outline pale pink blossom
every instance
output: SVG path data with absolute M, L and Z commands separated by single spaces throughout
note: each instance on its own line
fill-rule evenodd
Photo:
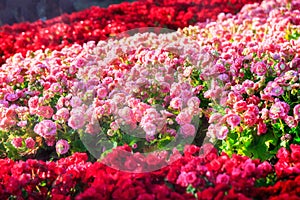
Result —
M 34 132 L 43 137 L 52 136 L 56 135 L 57 128 L 55 123 L 53 121 L 49 120 L 44 120 L 35 125 L 34 130 Z
M 59 140 L 56 142 L 56 152 L 61 155 L 64 154 L 66 154 L 68 151 L 70 147 L 68 141 L 67 141 L 63 139 Z
M 293 112 L 295 120 L 299 121 L 300 119 L 300 104 L 298 104 L 293 108 Z
M 69 110 L 66 108 L 62 108 L 58 110 L 57 111 L 55 115 L 53 115 L 53 119 L 56 120 L 60 120 L 64 122 L 65 122 L 69 119 L 70 115 Z
M 68 120 L 68 127 L 69 125 L 72 129 L 76 130 L 82 128 L 84 125 L 85 124 L 84 115 L 71 115 L 71 116 Z
M 182 99 L 180 97 L 176 97 L 172 99 L 170 103 L 170 107 L 174 109 L 182 109 L 183 103 Z
M 222 140 L 224 140 L 226 138 L 229 131 L 227 127 L 225 126 L 217 126 L 215 127 L 216 131 L 216 135 L 215 135 L 217 139 Z
M 184 110 L 182 111 L 178 114 L 176 118 L 176 122 L 180 125 L 188 124 L 191 123 L 192 119 L 192 117 L 189 113 L 188 110 Z
M 194 137 L 196 132 L 195 126 L 191 124 L 183 124 L 180 128 L 180 134 L 185 138 L 190 137 Z
M 26 127 L 27 123 L 27 121 L 25 120 L 23 121 L 19 121 L 17 124 L 17 126 L 22 127 Z
M 71 100 L 70 99 L 70 104 L 74 109 L 74 107 L 78 107 L 81 106 L 82 102 L 81 98 L 77 97 L 78 96 L 73 96 Z

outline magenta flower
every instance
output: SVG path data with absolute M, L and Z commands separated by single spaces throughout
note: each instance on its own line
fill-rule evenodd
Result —
M 237 126 L 240 124 L 241 119 L 239 115 L 235 114 L 229 114 L 225 116 L 226 120 L 229 126 L 230 124 L 231 128 L 231 129 L 235 129 L 233 128 Z
M 230 177 L 226 174 L 219 174 L 216 179 L 216 183 L 219 184 L 228 184 L 230 180 Z
M 254 64 L 251 66 L 251 72 L 252 72 L 258 75 L 258 76 L 262 76 L 266 74 L 267 70 L 267 67 L 265 63 L 263 62 L 258 62 Z
M 13 138 L 12 142 L 11 140 L 12 145 L 16 148 L 18 148 L 22 147 L 22 143 L 23 139 L 20 137 L 16 137 L 18 138 Z
M 56 152 L 61 155 L 67 153 L 70 147 L 68 143 L 68 141 L 61 139 L 62 140 L 58 140 L 56 143 Z
M 41 123 L 36 124 L 34 128 L 34 132 L 43 137 L 52 136 L 56 135 L 56 131 L 57 131 L 56 125 L 53 121 L 49 120 L 44 120 L 40 122 Z
M 35 143 L 36 143 L 34 139 L 30 137 L 28 137 L 25 141 L 26 147 L 30 149 L 34 149 Z

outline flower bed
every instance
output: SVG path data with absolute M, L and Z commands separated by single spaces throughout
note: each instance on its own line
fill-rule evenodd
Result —
M 119 171 L 108 167 L 98 162 L 94 163 L 87 162 L 88 158 L 86 154 L 76 153 L 69 157 L 61 159 L 55 162 L 46 162 L 34 160 L 20 161 L 13 161 L 9 159 L 0 159 L 2 168 L 0 175 L 0 197 L 3 199 L 18 197 L 23 197 L 27 199 L 43 199 L 49 197 L 53 199 L 86 199 L 90 198 L 105 199 L 185 199 L 264 199 L 268 198 L 277 199 L 281 199 L 287 197 L 297 199 L 299 192 L 299 159 L 300 145 L 293 145 L 291 152 L 282 147 L 277 156 L 278 160 L 274 167 L 267 161 L 262 162 L 258 160 L 254 160 L 245 156 L 235 155 L 231 157 L 224 153 L 217 155 L 217 149 L 212 149 L 204 154 L 204 156 L 199 155 L 200 148 L 195 146 L 186 146 L 183 157 L 180 153 L 180 158 L 176 160 L 173 164 L 154 172 L 138 174 Z M 206 146 L 201 147 L 205 151 Z M 286 166 L 290 166 L 288 172 Z M 179 155 L 173 154 L 174 158 Z
M 70 14 L 66 14 L 47 21 L 39 21 L 31 23 L 26 22 L 9 26 L 8 25 L 0 27 L 0 64 L 3 64 L 6 59 L 16 53 L 21 52 L 25 57 L 27 50 L 47 49 L 46 48 L 59 50 L 74 43 L 82 44 L 92 40 L 96 41 L 103 40 L 118 33 L 135 28 L 142 27 L 149 27 L 156 26 L 167 27 L 175 30 L 179 27 L 183 27 L 194 24 L 199 21 L 204 21 L 216 18 L 217 14 L 222 11 L 228 13 L 236 13 L 247 1 L 241 3 L 237 2 L 229 4 L 224 4 L 221 10 L 218 4 L 204 5 L 200 2 L 195 3 L 175 1 L 171 4 L 167 2 L 157 5 L 150 2 L 143 2 L 123 3 L 109 6 L 108 8 L 92 7 L 83 11 Z
M 0 145 L 3 169 L 0 173 L 0 198 L 22 198 L 85 199 L 89 198 L 112 199 L 261 199 L 269 198 L 280 199 L 288 197 L 299 198 L 299 157 L 300 147 L 299 124 L 300 32 L 300 1 L 282 2 L 267 0 L 259 4 L 247 5 L 236 15 L 221 13 L 213 22 L 200 22 L 195 26 L 186 27 L 173 32 L 160 28 L 153 28 L 154 33 L 150 33 L 145 29 L 136 29 L 136 35 L 126 32 L 108 40 L 96 42 L 90 41 L 82 45 L 76 44 L 57 50 L 46 50 L 28 51 L 25 56 L 18 53 L 7 59 L 0 69 L 0 97 L 1 113 L 0 134 L 3 141 Z M 165 1 L 163 5 L 174 6 L 171 2 Z M 95 162 L 94 157 L 102 162 Z

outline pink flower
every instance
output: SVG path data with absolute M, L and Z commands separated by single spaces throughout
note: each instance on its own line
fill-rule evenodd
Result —
M 247 110 L 244 114 L 243 119 L 244 123 L 249 126 L 250 126 L 250 127 L 255 125 L 258 119 L 257 120 L 257 116 L 254 112 L 248 111 Z
M 70 115 L 69 110 L 66 108 L 62 108 L 58 110 L 54 116 L 53 114 L 53 119 L 56 120 L 61 120 L 65 122 L 69 119 Z
M 29 112 L 34 114 L 34 110 L 35 111 L 38 109 L 39 105 L 39 98 L 36 96 L 32 97 L 28 100 L 28 106 L 30 110 L 31 111 Z
M 209 121 L 210 125 L 212 123 L 218 122 L 222 119 L 223 115 L 219 113 L 214 113 L 210 116 Z
M 263 62 L 258 62 L 254 64 L 251 66 L 251 72 L 257 74 L 259 76 L 264 76 L 262 75 L 266 74 L 267 70 L 267 67 L 265 63 Z
M 294 162 L 299 162 L 300 160 L 300 145 L 295 144 L 291 144 L 290 146 L 291 152 L 291 158 L 292 158 Z
M 144 123 L 142 127 L 143 129 L 146 133 L 146 135 L 150 136 L 154 136 L 156 134 L 156 130 L 157 126 L 156 128 L 155 124 L 149 123 L 145 123 L 145 125 Z
M 228 184 L 230 180 L 230 177 L 226 174 L 219 174 L 216 179 L 216 183 L 219 184 Z
M 177 180 L 176 183 L 183 187 L 187 187 L 189 184 L 193 184 L 197 179 L 196 173 L 194 172 L 186 172 L 184 171 L 179 174 L 181 175 L 179 175 Z
M 70 101 L 70 105 L 74 108 L 74 107 L 78 107 L 81 106 L 82 102 L 82 101 L 79 97 L 75 96 L 74 95 Z
M 44 120 L 40 122 L 41 123 L 36 124 L 34 128 L 34 132 L 43 137 L 52 136 L 56 135 L 56 131 L 57 131 L 56 125 L 53 121 L 49 120 Z
M 107 96 L 108 92 L 106 88 L 104 87 L 102 87 L 98 89 L 97 92 L 97 97 L 101 99 L 105 98 Z
M 72 129 L 76 130 L 79 129 L 83 127 L 85 123 L 84 116 L 82 115 L 77 114 L 75 115 L 71 115 L 71 116 L 68 120 L 68 127 L 69 125 Z
M 216 138 L 220 140 L 224 140 L 226 138 L 229 131 L 227 127 L 225 126 L 217 126 L 215 127 L 216 129 Z
M 181 126 L 180 129 L 180 134 L 185 138 L 190 137 L 194 137 L 196 132 L 196 130 L 194 126 L 195 125 L 189 124 L 185 124 Z
M 270 118 L 275 120 L 280 118 L 283 119 L 285 118 L 289 110 L 289 105 L 284 102 L 278 101 L 276 103 L 272 105 L 269 111 L 269 116 Z
M 227 114 L 225 117 L 228 124 L 229 125 L 231 126 L 231 129 L 235 129 L 233 128 L 237 126 L 240 124 L 241 118 L 240 119 L 239 115 L 235 114 Z
M 53 83 L 52 85 L 51 83 L 50 90 L 56 93 L 61 93 L 62 89 L 61 85 L 58 83 Z
M 40 106 L 37 111 L 37 114 L 43 117 L 48 119 L 52 117 L 54 112 L 53 109 L 49 106 Z
M 267 108 L 263 108 L 261 111 L 261 119 L 266 120 L 268 119 L 269 110 Z
M 27 125 L 27 121 L 25 120 L 24 121 L 20 121 L 16 124 L 20 127 L 25 127 Z
M 285 123 L 291 128 L 293 128 L 297 127 L 298 123 L 298 121 L 293 118 L 295 117 L 290 116 L 286 116 L 284 119 Z
M 294 107 L 293 111 L 295 120 L 299 121 L 300 119 L 300 104 L 298 104 Z
M 260 135 L 265 134 L 267 131 L 267 127 L 265 123 L 264 124 L 262 120 L 260 121 L 259 122 L 257 128 L 257 134 Z
M 241 100 L 239 101 L 235 103 L 234 103 L 233 107 L 236 113 L 237 112 L 242 112 L 246 110 L 247 110 L 247 103 L 245 101 Z
M 283 88 L 278 85 L 277 85 L 275 86 L 274 86 L 271 88 L 270 95 L 278 97 L 276 96 L 278 96 L 282 95 L 284 92 Z
M 67 153 L 69 149 L 70 145 L 69 147 L 68 141 L 61 139 L 62 140 L 58 140 L 56 143 L 56 151 L 57 153 L 62 155 L 63 154 Z
M 6 96 L 6 100 L 11 102 L 15 101 L 19 99 L 19 96 L 17 94 L 11 93 L 12 94 L 7 94 Z
M 32 149 L 34 149 L 35 143 L 34 139 L 30 137 L 28 137 L 27 139 L 26 137 L 25 143 L 27 148 Z
M 182 109 L 183 103 L 182 99 L 180 97 L 176 97 L 172 99 L 170 103 L 170 107 L 174 109 Z
M 192 119 L 192 117 L 188 112 L 187 110 L 184 110 L 180 112 L 176 118 L 176 122 L 180 125 L 187 124 L 191 123 Z
M 197 110 L 198 109 L 200 105 L 200 101 L 198 97 L 191 97 L 187 102 L 187 106 L 193 110 Z
M 16 137 L 18 138 L 13 138 L 12 142 L 11 140 L 12 145 L 16 148 L 18 148 L 22 147 L 22 145 L 23 139 L 20 137 Z

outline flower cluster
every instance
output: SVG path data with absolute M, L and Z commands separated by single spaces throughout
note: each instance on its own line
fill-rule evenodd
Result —
M 173 1 L 171 5 L 167 2 L 157 5 L 151 2 L 141 2 L 137 1 L 132 3 L 125 2 L 120 4 L 112 5 L 107 8 L 94 7 L 78 12 L 70 14 L 66 14 L 46 21 L 39 21 L 32 23 L 26 23 L 15 24 L 11 26 L 5 25 L 0 28 L 0 66 L 9 57 L 20 52 L 25 56 L 28 50 L 36 50 L 49 48 L 59 50 L 66 46 L 69 46 L 75 43 L 81 44 L 85 42 L 102 40 L 121 32 L 135 28 L 146 27 L 167 27 L 175 30 L 179 27 L 183 27 L 194 24 L 199 21 L 205 21 L 208 19 L 215 19 L 218 13 L 222 12 L 231 13 L 235 13 L 245 4 L 254 1 L 243 1 L 243 3 L 234 2 L 220 1 L 224 3 L 221 9 L 218 4 L 212 4 L 212 6 L 202 5 L 202 2 L 193 3 L 189 2 Z
M 298 185 L 299 187 L 299 170 L 294 170 L 293 173 L 285 173 L 284 178 L 290 178 L 291 180 L 278 181 L 284 177 L 278 168 L 284 162 L 291 166 L 299 162 L 299 158 L 294 157 L 299 153 L 300 146 L 295 144 L 290 152 L 284 148 L 278 152 L 279 161 L 275 164 L 275 168 L 267 161 L 262 162 L 258 160 L 253 160 L 245 156 L 235 155 L 231 157 L 224 153 L 220 155 L 217 153 L 217 149 L 213 148 L 210 143 L 200 148 L 192 145 L 186 146 L 183 155 L 174 152 L 169 159 L 179 158 L 168 166 L 156 171 L 148 173 L 129 173 L 116 170 L 109 167 L 99 162 L 92 163 L 88 162 L 86 154 L 76 153 L 69 157 L 63 158 L 54 162 L 46 162 L 33 160 L 21 161 L 16 162 L 9 159 L 1 159 L 0 161 L 2 168 L 0 175 L 0 196 L 2 199 L 11 198 L 26 198 L 79 199 L 95 198 L 108 199 L 188 199 L 247 199 L 254 198 L 259 199 L 272 198 L 282 198 L 289 194 L 299 199 Z M 112 153 L 118 154 L 123 151 L 132 151 L 128 146 L 116 148 Z M 159 156 L 152 156 L 147 159 L 152 162 L 156 159 L 160 159 Z M 125 163 L 136 162 L 124 159 Z M 136 153 L 135 160 L 139 158 L 138 152 Z M 291 177 L 298 177 L 292 180 Z M 132 167 L 129 163 L 128 167 Z
M 266 160 L 274 156 L 280 147 L 286 147 L 293 143 L 299 143 L 299 129 L 298 125 L 299 119 L 299 66 L 300 62 L 299 52 L 300 38 L 299 6 L 296 1 L 289 3 L 269 1 L 263 1 L 259 7 L 258 4 L 247 5 L 235 16 L 220 14 L 216 22 L 207 24 L 201 24 L 197 27 L 185 28 L 183 32 L 205 45 L 206 43 L 217 55 L 213 67 L 202 73 L 202 79 L 208 76 L 216 78 L 210 83 L 210 89 L 203 95 L 213 101 L 212 112 L 208 115 L 210 124 L 207 134 L 211 137 L 212 141 L 221 140 L 221 149 L 230 154 L 237 153 Z

